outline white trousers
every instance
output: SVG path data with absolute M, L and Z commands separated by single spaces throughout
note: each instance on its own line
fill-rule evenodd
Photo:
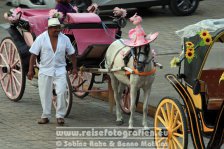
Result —
M 50 119 L 51 115 L 52 98 L 52 94 L 53 86 L 53 84 L 57 95 L 57 99 L 56 118 L 64 118 L 64 117 L 66 113 L 66 106 L 65 95 L 67 82 L 66 78 L 66 74 L 56 77 L 48 76 L 43 74 L 39 74 L 38 79 L 39 93 L 43 111 L 41 118 L 46 118 Z

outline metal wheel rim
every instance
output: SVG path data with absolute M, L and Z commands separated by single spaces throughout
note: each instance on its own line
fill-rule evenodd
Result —
M 155 121 L 155 138 L 156 146 L 159 148 L 164 147 L 166 148 L 168 144 L 168 148 L 170 149 L 177 148 L 184 148 L 184 131 L 183 120 L 181 116 L 181 113 L 178 107 L 175 103 L 175 102 L 170 99 L 166 99 L 161 102 L 156 112 Z M 168 134 L 167 136 L 163 137 L 159 136 L 158 134 L 161 129 L 161 124 L 167 130 Z M 183 141 L 181 141 L 177 140 L 179 139 Z
M 0 47 L 0 78 L 2 87 L 7 96 L 11 99 L 17 99 L 20 94 L 22 89 L 23 83 L 23 72 L 22 61 L 20 55 L 16 46 L 11 39 L 5 39 L 2 43 Z
M 177 2 L 177 6 L 179 10 L 188 11 L 189 11 L 196 5 L 196 1 L 194 0 L 178 0 Z

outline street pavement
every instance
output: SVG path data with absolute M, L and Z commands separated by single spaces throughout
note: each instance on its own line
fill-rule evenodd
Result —
M 12 102 L 6 97 L 2 89 L 0 89 L 0 149 L 51 149 L 56 148 L 56 133 L 57 127 L 55 117 L 55 111 L 52 107 L 52 119 L 50 120 L 50 124 L 44 125 L 38 125 L 37 120 L 40 116 L 42 111 L 37 88 L 31 85 L 31 81 L 27 81 L 24 96 L 19 102 Z M 168 9 L 163 10 L 159 7 L 152 8 L 147 12 L 144 13 L 142 26 L 144 27 L 146 33 L 150 33 L 158 31 L 160 34 L 158 38 L 151 46 L 157 51 L 158 55 L 157 59 L 165 68 L 157 71 L 156 78 L 152 90 L 150 101 L 151 105 L 156 106 L 162 97 L 167 96 L 179 97 L 175 91 L 164 78 L 164 74 L 169 73 L 177 73 L 177 69 L 171 69 L 169 65 L 170 60 L 180 52 L 181 44 L 181 40 L 175 35 L 174 31 L 178 30 L 186 26 L 197 22 L 204 19 L 214 19 L 223 18 L 223 8 L 224 0 L 206 0 L 201 2 L 198 9 L 195 14 L 191 16 L 181 17 L 173 16 Z M 79 99 L 74 96 L 73 99 L 73 104 L 71 112 L 68 118 L 67 117 L 65 126 L 70 127 L 116 127 L 115 116 L 115 110 L 111 113 L 109 110 L 109 103 L 89 96 L 84 99 Z M 5 6 L 5 0 L 0 0 L 0 23 L 5 23 L 3 17 L 3 12 L 9 10 L 10 6 Z M 142 114 L 138 113 L 135 113 L 135 127 L 141 127 Z M 123 31 L 123 37 L 127 38 L 128 30 L 134 27 L 132 24 L 128 23 L 126 27 Z M 128 115 L 124 115 L 124 126 L 128 127 Z M 148 117 L 148 121 L 151 127 L 153 127 L 154 118 Z M 189 144 L 188 148 L 194 148 L 189 134 Z M 135 11 L 131 10 L 129 15 L 134 14 Z M 205 144 L 209 140 L 205 138 Z M 103 87 L 107 85 L 104 84 Z

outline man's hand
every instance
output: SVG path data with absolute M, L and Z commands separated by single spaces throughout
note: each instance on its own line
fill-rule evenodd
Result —
M 74 75 L 74 79 L 76 79 L 78 76 L 77 66 L 76 62 L 76 58 L 75 54 L 72 54 L 71 57 L 71 59 L 73 67 L 72 74 Z
M 36 58 L 37 56 L 33 54 L 31 54 L 29 66 L 29 70 L 27 76 L 29 80 L 32 80 L 34 76 L 35 72 L 34 71 L 34 65 L 36 61 Z
M 33 79 L 34 75 L 34 71 L 29 71 L 27 75 L 28 79 L 31 80 Z

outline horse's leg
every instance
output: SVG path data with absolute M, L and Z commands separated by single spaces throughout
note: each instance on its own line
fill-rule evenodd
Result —
M 151 90 L 151 86 L 147 86 L 143 88 L 144 93 L 143 108 L 143 115 L 142 124 L 145 130 L 148 130 L 148 128 L 149 130 L 147 121 L 148 107 L 148 103 Z
M 114 97 L 116 105 L 115 107 L 116 109 L 116 119 L 117 125 L 122 125 L 123 123 L 123 118 L 121 114 L 121 112 L 119 100 L 119 95 L 118 91 L 119 87 L 117 86 L 119 86 L 119 82 L 113 74 L 110 74 L 111 81 L 111 85 L 113 89 L 114 93 Z
M 131 112 L 129 120 L 129 129 L 133 129 L 133 123 L 134 113 L 136 108 L 136 104 L 134 103 L 136 103 L 137 89 L 135 86 L 131 85 L 130 86 L 130 91 L 131 105 L 130 110 Z

